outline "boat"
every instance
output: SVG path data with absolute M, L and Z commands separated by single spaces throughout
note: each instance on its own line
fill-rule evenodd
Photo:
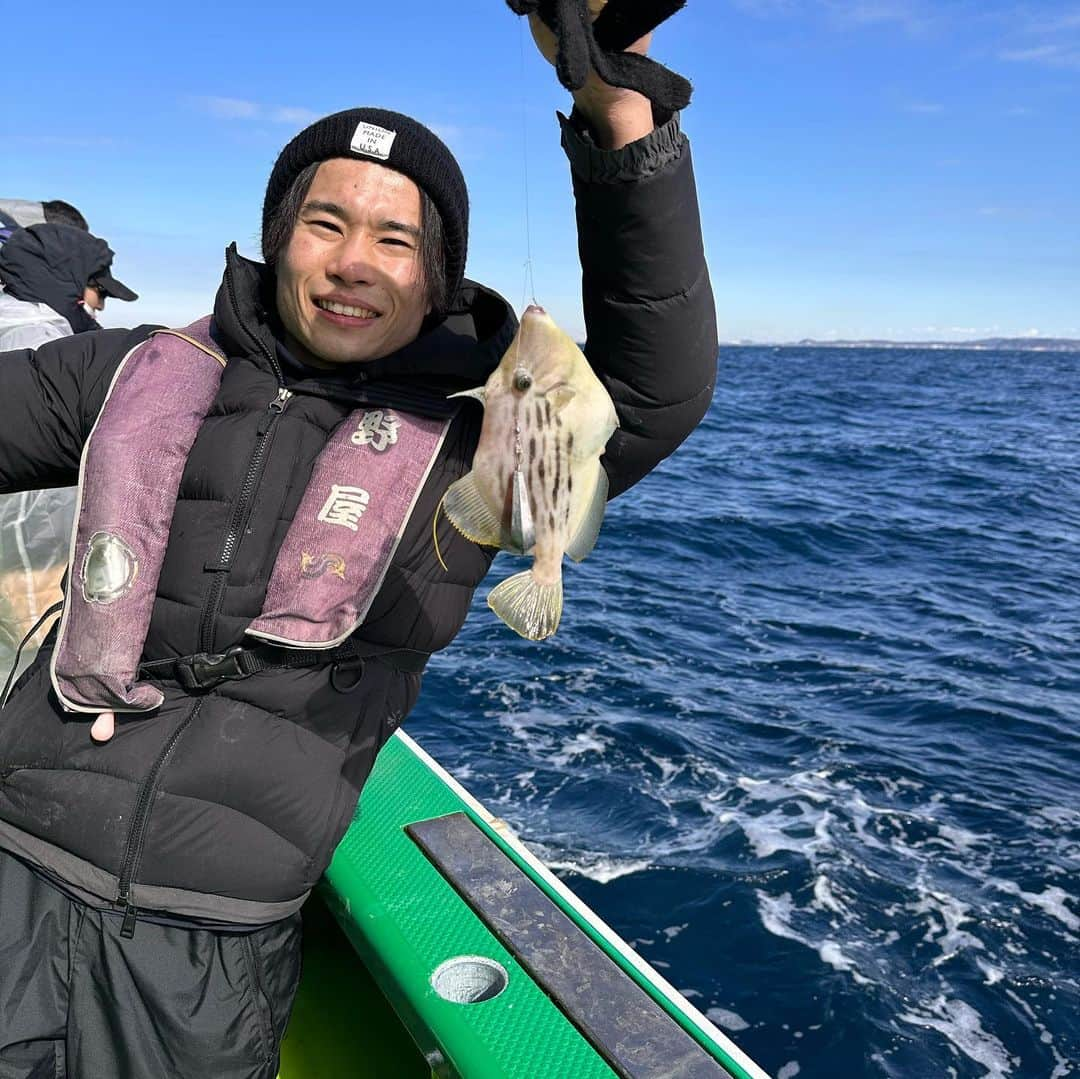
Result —
M 631 948 L 523 845 L 506 823 L 492 814 L 411 738 L 399 730 L 386 744 L 364 789 L 356 815 L 318 888 L 304 907 L 304 965 L 299 989 L 282 1048 L 279 1079 L 538 1079 L 610 1079 L 611 1075 L 645 1079 L 768 1079 L 767 1074 Z

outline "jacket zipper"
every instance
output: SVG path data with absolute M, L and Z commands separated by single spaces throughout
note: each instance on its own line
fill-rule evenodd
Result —
M 153 799 L 161 773 L 183 734 L 195 719 L 203 705 L 201 698 L 194 705 L 190 714 L 172 734 L 140 788 L 132 815 L 127 844 L 119 875 L 117 901 L 125 907 L 120 936 L 128 938 L 133 936 L 138 912 L 131 900 L 131 885 L 140 860 Z
M 226 289 L 232 309 L 238 325 L 248 338 L 262 354 L 276 377 L 279 385 L 283 386 L 285 381 L 282 370 L 276 358 L 261 339 L 251 331 L 241 313 L 234 286 L 231 266 L 227 262 L 224 280 Z
M 261 340 L 249 330 L 241 315 L 233 284 L 231 270 L 227 267 L 225 277 L 227 293 L 238 323 L 267 361 L 280 386 L 257 429 L 257 441 L 234 509 L 218 563 L 211 567 L 215 574 L 203 613 L 200 629 L 200 641 L 204 652 L 212 649 L 214 624 L 220 605 L 227 574 L 246 523 L 248 504 L 257 486 L 274 426 L 293 395 L 284 385 L 283 373 L 275 357 Z M 161 774 L 182 735 L 197 716 L 202 704 L 199 699 L 188 717 L 171 736 L 140 788 L 132 818 L 127 845 L 119 876 L 117 901 L 125 907 L 121 935 L 127 938 L 133 937 L 138 912 L 131 900 L 131 886 L 140 861 L 153 797 Z
M 261 974 L 261 963 L 251 934 L 244 934 L 239 938 L 245 958 L 262 1040 L 263 1059 L 268 1060 L 272 1054 L 274 1045 L 273 1028 L 273 1012 L 271 999 L 264 986 Z M 264 1011 L 264 1001 L 269 1014 L 269 1021 Z
M 204 652 L 213 652 L 214 624 L 222 601 L 226 579 L 248 518 L 252 497 L 260 480 L 274 427 L 293 395 L 287 388 L 280 387 L 274 400 L 269 403 L 266 413 L 258 425 L 256 442 L 241 489 L 234 507 L 218 561 L 207 566 L 215 575 L 203 610 L 200 626 L 200 649 Z
M 226 290 L 237 324 L 255 347 L 260 352 L 275 375 L 279 387 L 276 398 L 268 405 L 269 415 L 263 418 L 257 431 L 257 440 L 237 503 L 234 507 L 218 564 L 208 564 L 206 568 L 215 573 L 200 620 L 200 651 L 213 652 L 214 623 L 218 614 L 231 561 L 246 521 L 247 503 L 257 484 L 273 425 L 284 409 L 292 393 L 285 389 L 283 372 L 275 356 L 262 340 L 250 330 L 241 313 L 234 286 L 232 268 L 227 264 L 224 279 Z

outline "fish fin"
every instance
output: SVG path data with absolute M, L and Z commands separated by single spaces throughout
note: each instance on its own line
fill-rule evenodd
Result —
M 471 398 L 479 401 L 482 405 L 486 405 L 486 388 L 483 386 L 473 388 L 448 395 L 447 399 L 462 398 Z
M 582 561 L 592 550 L 595 545 L 602 523 L 607 504 L 609 484 L 606 471 L 598 460 L 596 464 L 597 473 L 593 493 L 580 523 L 566 550 L 566 554 L 576 562 Z
M 561 617 L 563 602 L 563 590 L 561 576 L 554 584 L 544 585 L 537 582 L 531 569 L 505 579 L 490 592 L 487 598 L 488 605 L 502 621 L 522 637 L 532 640 L 540 640 L 550 636 L 556 631 Z
M 502 545 L 502 528 L 500 520 L 483 498 L 475 481 L 474 474 L 470 472 L 450 486 L 444 495 L 443 504 L 444 511 L 455 528 L 467 538 L 481 545 L 498 547 Z

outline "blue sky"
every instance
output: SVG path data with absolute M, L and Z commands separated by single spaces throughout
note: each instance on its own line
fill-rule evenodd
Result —
M 654 55 L 693 80 L 696 94 L 683 122 L 693 144 L 706 242 L 723 338 L 770 340 L 840 337 L 941 338 L 1033 334 L 1080 337 L 1080 2 L 969 0 L 691 0 L 656 36 Z M 520 305 L 525 297 L 525 160 L 536 298 L 572 332 L 582 333 L 571 189 L 553 112 L 569 100 L 501 0 L 467 0 L 449 20 L 446 0 L 404 0 L 396 5 L 137 4 L 120 1 L 102 6 L 50 3 L 47 33 L 7 43 L 0 78 L 5 105 L 0 123 L 0 196 L 72 200 L 116 251 L 115 273 L 142 294 L 138 304 L 109 303 L 105 324 L 185 323 L 209 310 L 228 241 L 255 256 L 262 196 L 275 155 L 294 132 L 319 115 L 357 104 L 382 105 L 412 114 L 439 131 L 459 156 L 473 199 L 469 272 Z

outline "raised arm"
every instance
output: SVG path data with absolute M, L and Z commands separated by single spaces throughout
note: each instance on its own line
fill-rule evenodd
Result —
M 642 94 L 606 85 L 591 70 L 583 88 L 574 94 L 575 108 L 569 119 L 562 118 L 564 147 L 571 163 L 575 195 L 587 338 L 585 354 L 608 388 L 620 417 L 620 427 L 609 443 L 605 459 L 612 497 L 629 487 L 673 451 L 703 418 L 713 395 L 718 349 L 715 306 L 705 260 L 689 142 L 681 133 L 678 115 L 658 113 Z M 553 35 L 536 16 L 529 16 L 539 50 L 551 61 L 556 47 Z M 647 34 L 627 49 L 643 55 L 651 41 Z M 603 7 L 603 0 L 589 0 L 594 14 Z

